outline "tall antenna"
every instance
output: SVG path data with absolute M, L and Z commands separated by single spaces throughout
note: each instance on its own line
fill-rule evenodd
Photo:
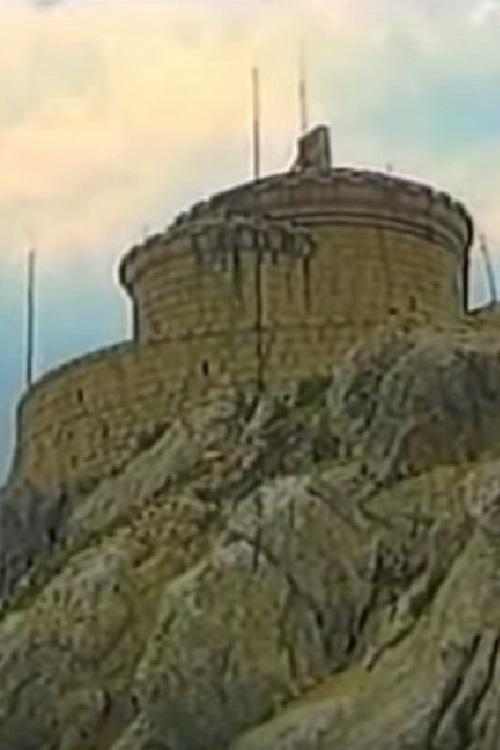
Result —
M 494 272 L 486 236 L 483 234 L 480 238 L 480 249 L 484 259 L 487 274 L 491 305 L 494 304 L 498 299 Z
M 259 69 L 256 67 L 252 67 L 252 88 L 253 110 L 253 176 L 255 180 L 260 178 L 261 163 L 260 158 L 261 143 L 260 126 L 260 86 Z
M 299 56 L 299 105 L 300 129 L 302 134 L 306 133 L 308 129 L 308 112 L 307 89 L 306 62 L 305 45 L 303 40 L 300 47 Z
M 34 345 L 35 323 L 35 309 L 34 305 L 35 297 L 35 274 L 36 252 L 32 245 L 30 247 L 28 258 L 27 309 L 26 324 L 26 385 L 28 389 L 33 382 L 34 366 Z

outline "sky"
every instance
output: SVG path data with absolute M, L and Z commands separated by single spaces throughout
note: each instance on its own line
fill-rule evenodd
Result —
M 303 44 L 307 63 L 309 121 L 331 126 L 335 163 L 379 169 L 391 162 L 396 172 L 442 187 L 466 202 L 480 231 L 487 234 L 496 273 L 500 279 L 500 131 L 500 2 L 489 0 L 169 0 L 0 0 L 0 480 L 12 452 L 14 407 L 23 389 L 23 312 L 27 251 L 30 243 L 37 247 L 37 375 L 82 352 L 118 341 L 129 333 L 129 308 L 115 278 L 119 257 L 146 233 L 164 228 L 179 211 L 213 192 L 249 178 L 251 167 L 250 138 L 250 68 L 258 63 L 262 82 L 263 171 L 275 173 L 291 165 L 299 122 L 297 95 L 297 52 Z M 471 289 L 475 305 L 487 300 L 484 269 L 476 252 Z

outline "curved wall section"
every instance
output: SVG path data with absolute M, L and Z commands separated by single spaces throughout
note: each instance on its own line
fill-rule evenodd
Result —
M 445 246 L 436 243 L 432 240 L 410 235 L 402 235 L 395 231 L 367 227 L 354 229 L 340 226 L 318 230 L 315 234 L 317 250 L 308 269 L 310 294 L 310 302 L 307 317 L 311 322 L 340 323 L 356 327 L 372 323 L 380 323 L 395 316 L 438 323 L 458 317 L 462 311 L 461 276 L 461 260 Z
M 449 246 L 460 255 L 471 242 L 473 231 L 472 221 L 465 207 L 446 193 L 423 184 L 381 173 L 345 168 L 323 171 L 312 170 L 296 173 L 280 174 L 219 193 L 206 202 L 195 205 L 192 210 L 179 218 L 175 226 L 187 223 L 195 216 L 198 220 L 204 213 L 223 209 L 251 213 L 258 212 L 275 218 L 291 217 L 303 225 L 325 225 L 350 222 L 354 225 L 365 225 L 397 229 L 401 232 L 409 232 L 425 238 L 431 236 L 436 240 Z
M 137 300 L 137 339 L 144 341 L 195 335 L 211 335 L 223 331 L 242 331 L 253 325 L 255 314 L 255 298 L 253 286 L 254 259 L 239 248 L 211 257 L 201 257 L 196 254 L 187 237 L 169 246 L 169 252 L 150 264 L 138 278 L 134 287 L 134 296 Z
M 256 373 L 255 355 L 256 347 L 251 335 L 246 335 L 236 342 L 239 358 L 232 357 L 226 342 L 219 339 L 185 340 L 137 345 L 127 344 L 98 352 L 70 363 L 51 373 L 36 384 L 19 404 L 16 460 L 10 479 L 15 482 L 27 481 L 47 489 L 61 484 L 98 480 L 112 473 L 141 448 L 157 431 L 160 426 L 179 414 L 183 406 L 207 395 L 218 387 L 229 387 L 234 381 L 251 387 Z
M 185 407 L 189 408 L 233 387 L 255 392 L 260 381 L 272 389 L 286 388 L 300 377 L 331 372 L 338 358 L 374 326 L 354 330 L 349 326 L 305 325 L 297 319 L 258 333 L 253 330 L 236 334 L 230 339 L 223 335 L 194 337 L 176 340 L 124 345 L 101 351 L 67 364 L 39 381 L 21 402 L 19 409 L 16 459 L 10 479 L 13 484 L 27 482 L 46 491 L 65 485 L 99 481 L 118 470 L 131 458 L 147 446 L 163 427 L 180 415 Z
M 463 283 L 465 266 L 472 237 L 472 223 L 464 207 L 444 193 L 400 179 L 363 171 L 337 170 L 280 175 L 222 193 L 179 217 L 167 233 L 133 249 L 122 261 L 121 280 L 133 298 L 136 311 L 137 335 L 140 340 L 160 339 L 195 333 L 243 330 L 254 325 L 257 313 L 263 316 L 262 324 L 296 321 L 299 315 L 305 324 L 341 322 L 355 326 L 401 314 L 423 319 L 435 318 L 437 322 L 462 315 L 465 305 Z M 259 253 L 262 267 L 257 271 Z
M 312 254 L 312 241 L 310 233 L 284 221 L 276 222 L 244 216 L 213 215 L 202 221 L 193 221 L 164 236 L 157 236 L 130 253 L 128 263 L 122 266 L 122 281 L 134 300 L 137 339 L 141 341 L 167 339 L 195 335 L 212 335 L 224 332 L 237 333 L 255 327 L 262 295 L 261 282 L 266 273 L 282 277 L 300 273 L 301 259 Z M 272 305 L 272 299 L 268 299 L 265 304 Z

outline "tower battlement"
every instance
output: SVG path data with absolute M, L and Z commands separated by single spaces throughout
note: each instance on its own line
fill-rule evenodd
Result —
M 426 185 L 396 176 L 369 170 L 336 167 L 326 170 L 308 169 L 302 172 L 295 171 L 275 175 L 221 192 L 207 200 L 197 204 L 189 211 L 180 216 L 168 231 L 175 232 L 178 228 L 215 211 L 224 210 L 253 214 L 258 213 L 277 219 L 289 219 L 302 225 L 315 226 L 344 223 L 348 221 L 375 222 L 385 227 L 411 232 L 427 237 L 432 233 L 450 243 L 461 253 L 473 240 L 473 222 L 466 208 L 447 193 Z

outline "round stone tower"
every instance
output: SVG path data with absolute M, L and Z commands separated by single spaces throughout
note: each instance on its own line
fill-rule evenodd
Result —
M 169 231 L 132 250 L 121 263 L 121 279 L 133 301 L 136 338 L 140 341 L 181 336 L 226 335 L 232 330 L 247 331 L 259 323 L 264 330 L 289 326 L 363 328 L 396 316 L 411 320 L 441 323 L 460 316 L 466 310 L 468 253 L 472 240 L 472 222 L 465 208 L 445 193 L 417 183 L 386 174 L 331 166 L 328 130 L 321 126 L 300 140 L 298 159 L 290 172 L 273 176 L 223 192 L 180 216 Z
M 466 209 L 446 194 L 398 177 L 361 170 L 332 168 L 327 128 L 319 127 L 299 141 L 299 155 L 291 170 L 222 192 L 180 216 L 166 232 L 153 236 L 127 254 L 120 265 L 120 278 L 131 297 L 134 311 L 134 333 L 131 341 L 84 356 L 45 375 L 24 396 L 18 409 L 17 440 L 12 476 L 47 488 L 60 484 L 98 481 L 109 472 L 118 471 L 184 408 L 212 396 L 215 391 L 234 387 L 252 392 L 266 388 L 284 388 L 304 377 L 329 374 L 347 349 L 393 319 L 411 325 L 453 325 L 463 316 L 466 306 L 468 256 L 474 230 Z

